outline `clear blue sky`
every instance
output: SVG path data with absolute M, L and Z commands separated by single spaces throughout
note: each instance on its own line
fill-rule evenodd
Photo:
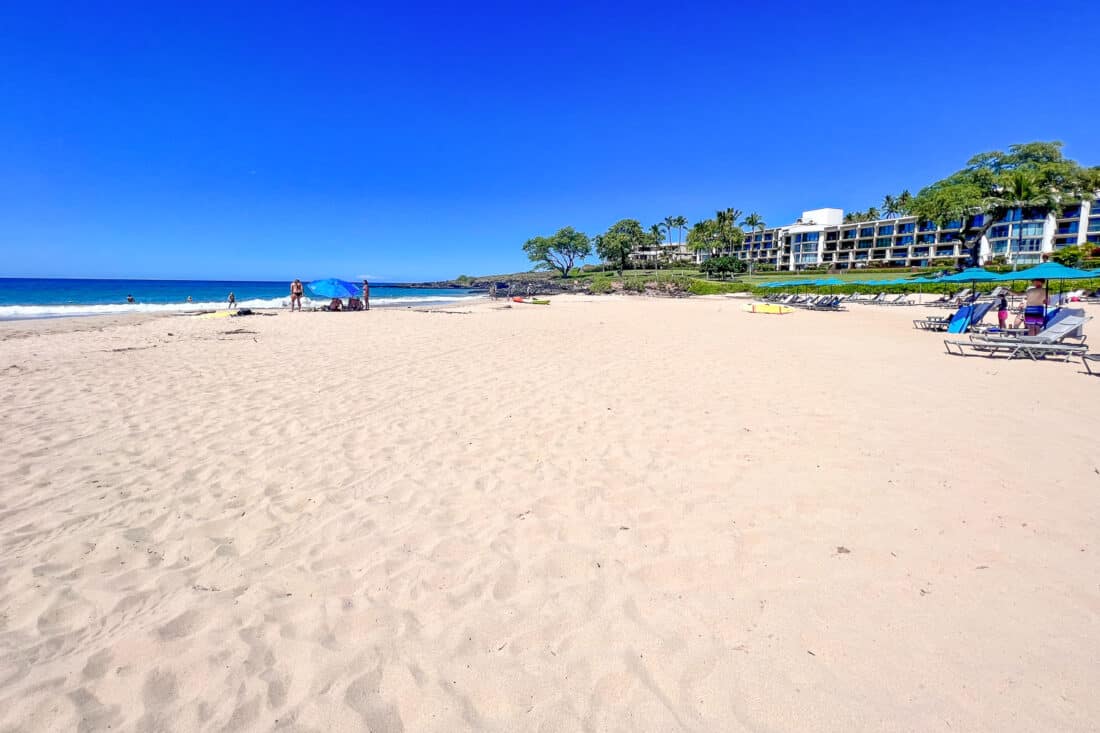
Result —
M 569 224 L 594 235 L 621 217 L 637 218 L 647 225 L 671 213 L 698 220 L 725 206 L 760 212 L 770 224 L 789 223 L 804 207 L 864 208 L 905 187 L 914 189 L 961 166 L 970 154 L 1034 139 L 1063 139 L 1068 155 L 1090 165 L 1100 164 L 1100 78 L 1089 58 L 1100 23 L 1097 3 L 932 2 L 764 3 L 547 4 L 269 3 L 7 3 L 0 14 L 0 275 L 267 278 L 369 275 L 381 281 L 525 270 L 522 241 Z

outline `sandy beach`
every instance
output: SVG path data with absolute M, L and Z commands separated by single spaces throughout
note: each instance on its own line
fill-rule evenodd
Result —
M 1071 363 L 947 357 L 940 335 L 914 331 L 909 321 L 934 309 L 853 307 L 847 313 L 748 314 L 737 299 L 558 298 L 548 307 L 468 302 L 430 312 L 396 309 L 357 313 L 291 313 L 243 318 L 130 317 L 0 322 L 0 731 L 947 731 L 1090 731 L 1100 718 L 1100 463 L 1095 436 L 1100 380 Z

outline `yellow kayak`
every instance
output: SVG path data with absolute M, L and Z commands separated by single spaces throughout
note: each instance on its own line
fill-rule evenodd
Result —
M 232 317 L 233 313 L 234 312 L 226 310 L 228 311 L 219 311 L 207 313 L 200 314 L 195 317 L 202 319 L 212 319 Z
M 751 304 L 746 304 L 743 308 L 745 311 L 755 313 L 780 314 L 787 314 L 793 312 L 794 308 L 785 305 L 766 303 L 753 303 Z

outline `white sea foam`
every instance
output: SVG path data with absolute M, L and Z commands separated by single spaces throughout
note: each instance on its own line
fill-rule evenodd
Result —
M 227 304 L 224 300 L 219 302 L 169 303 L 26 305 L 0 306 L 0 320 L 125 314 L 134 313 L 182 313 L 225 309 Z M 451 302 L 472 296 L 456 293 L 455 295 L 405 296 L 372 299 L 372 306 L 408 306 L 444 302 Z M 289 299 L 285 297 L 270 299 L 249 299 L 238 301 L 238 307 L 256 309 L 277 309 L 289 307 Z M 303 297 L 304 308 L 317 307 L 327 304 L 329 299 L 312 299 Z

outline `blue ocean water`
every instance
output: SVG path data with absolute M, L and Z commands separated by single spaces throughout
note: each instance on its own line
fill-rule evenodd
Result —
M 0 319 L 7 319 L 142 312 L 166 312 L 225 308 L 229 292 L 234 292 L 239 307 L 278 308 L 289 304 L 289 281 L 273 282 L 182 280 L 140 280 L 0 278 Z M 416 305 L 452 301 L 471 296 L 468 290 L 396 287 L 392 284 L 371 283 L 371 305 Z M 307 288 L 305 306 L 311 304 Z M 326 298 L 318 300 L 320 305 L 329 302 Z M 127 303 L 128 296 L 133 296 L 134 303 Z

